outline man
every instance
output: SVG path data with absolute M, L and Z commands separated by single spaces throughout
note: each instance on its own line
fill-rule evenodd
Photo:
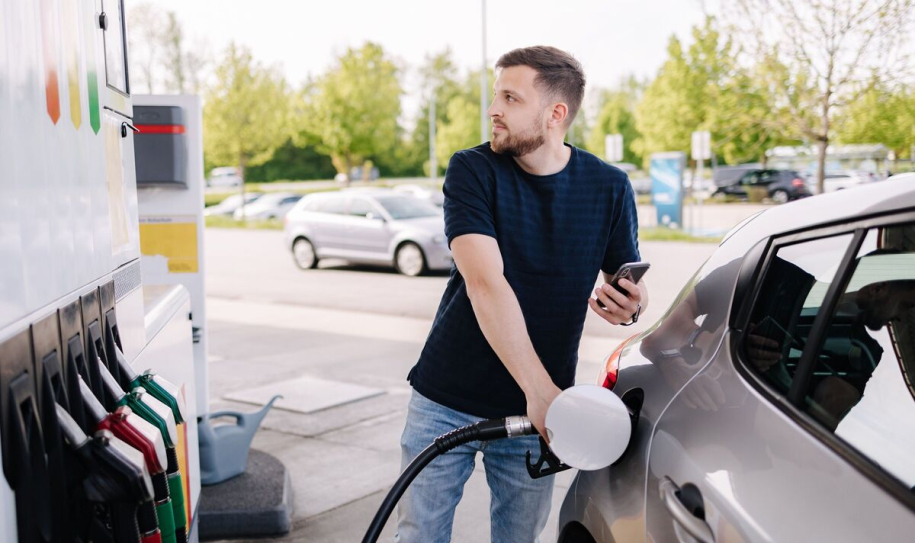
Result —
M 488 112 L 493 124 L 492 141 L 453 155 L 443 185 L 446 234 L 456 263 L 420 358 L 408 377 L 414 388 L 401 443 L 404 466 L 440 434 L 477 421 L 526 413 L 542 435 L 547 408 L 561 390 L 574 384 L 577 352 L 588 306 L 611 324 L 630 323 L 647 304 L 646 287 L 622 281 L 627 296 L 604 284 L 596 294 L 606 309 L 589 299 L 598 269 L 608 278 L 623 263 L 639 260 L 635 200 L 625 173 L 562 141 L 584 98 L 585 79 L 580 65 L 571 55 L 551 47 L 534 47 L 509 51 L 498 60 L 493 102 Z M 525 468 L 525 452 L 539 450 L 536 435 L 526 438 L 467 444 L 436 459 L 418 476 L 400 503 L 397 540 L 412 543 L 450 541 L 454 511 L 474 465 L 476 452 L 481 452 L 491 495 L 491 541 L 536 542 L 549 514 L 553 478 L 531 479 Z

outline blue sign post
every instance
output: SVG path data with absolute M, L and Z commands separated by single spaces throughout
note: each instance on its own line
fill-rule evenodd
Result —
M 673 228 L 682 228 L 683 196 L 683 177 L 686 161 L 686 155 L 682 152 L 653 153 L 650 158 L 650 175 L 652 182 L 652 200 L 657 212 L 657 224 Z

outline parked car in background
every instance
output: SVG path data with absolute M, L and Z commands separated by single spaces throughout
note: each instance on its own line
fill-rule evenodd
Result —
M 685 287 L 657 324 L 623 342 L 607 359 L 597 382 L 617 394 L 632 412 L 633 430 L 625 454 L 610 468 L 576 474 L 560 510 L 558 543 L 665 542 L 908 541 L 915 531 L 915 389 L 915 174 L 768 209 L 736 226 Z
M 738 182 L 743 175 L 749 172 L 764 169 L 760 163 L 748 163 L 732 166 L 719 166 L 713 169 L 712 173 L 712 177 L 716 187 L 728 186 Z
M 243 181 L 236 167 L 219 167 L 211 170 L 210 175 L 206 181 L 206 186 L 213 188 L 219 187 L 222 188 L 230 188 L 239 187 Z
M 242 197 L 239 193 L 226 198 L 219 203 L 204 209 L 204 216 L 223 216 L 232 217 L 234 213 L 242 204 Z M 260 192 L 246 192 L 244 201 L 249 204 L 255 201 L 264 194 Z
M 858 171 L 832 171 L 826 173 L 824 177 L 824 192 L 832 192 L 858 186 L 876 181 L 876 176 L 868 172 Z M 811 192 L 814 194 L 818 193 L 817 180 L 816 174 L 814 173 L 806 179 Z
M 297 265 L 303 269 L 315 268 L 321 258 L 339 258 L 354 262 L 392 265 L 403 275 L 416 276 L 428 270 L 450 270 L 453 261 L 444 232 L 444 219 L 440 209 L 428 202 L 390 189 L 363 189 L 313 194 L 306 197 L 295 206 L 285 219 L 285 238 Z
M 286 192 L 278 192 L 276 193 L 266 193 L 254 201 L 238 208 L 234 211 L 233 216 L 237 221 L 243 217 L 249 220 L 259 220 L 282 219 L 302 197 L 302 195 Z
M 423 186 L 412 184 L 401 184 L 393 187 L 394 192 L 411 195 L 419 199 L 427 201 L 440 208 L 443 207 L 444 199 L 444 195 L 442 191 L 436 188 Z
M 811 194 L 806 183 L 801 175 L 797 171 L 789 170 L 760 169 L 747 171 L 733 184 L 719 187 L 714 193 L 736 196 L 744 198 L 748 197 L 748 191 L 757 188 L 765 189 L 767 196 L 776 203 L 783 203 L 812 195 Z

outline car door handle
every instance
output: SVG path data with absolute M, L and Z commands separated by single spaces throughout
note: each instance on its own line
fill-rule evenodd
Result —
M 661 499 L 668 511 L 674 519 L 684 530 L 701 543 L 715 543 L 714 535 L 705 520 L 697 516 L 692 512 L 688 510 L 678 495 L 680 489 L 669 477 L 663 477 L 659 486 L 659 491 Z

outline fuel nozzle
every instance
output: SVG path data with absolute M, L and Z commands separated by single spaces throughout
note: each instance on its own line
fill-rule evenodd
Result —
M 81 491 L 88 501 L 107 504 L 111 507 L 111 521 L 115 541 L 132 542 L 150 541 L 151 536 L 159 534 L 156 518 L 142 515 L 138 512 L 152 508 L 153 488 L 151 477 L 142 454 L 107 430 L 99 430 L 92 436 L 87 436 L 64 408 L 56 404 L 56 409 L 64 441 L 78 459 L 83 472 L 79 475 L 82 480 Z

